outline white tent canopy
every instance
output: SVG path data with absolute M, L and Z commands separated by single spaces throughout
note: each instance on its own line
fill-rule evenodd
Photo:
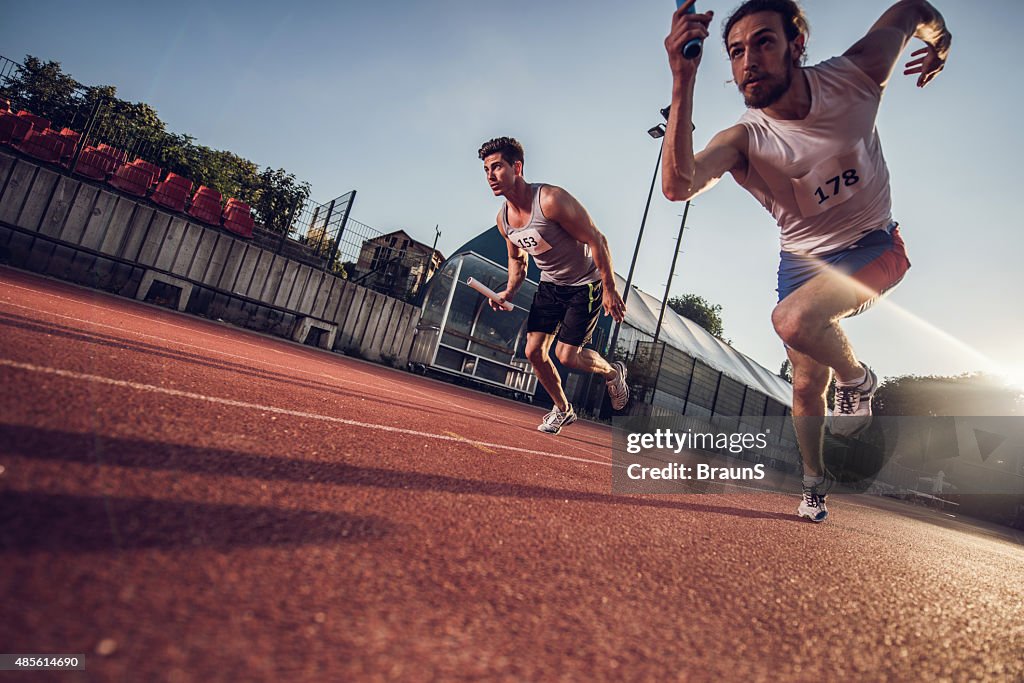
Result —
M 699 325 L 666 308 L 660 334 L 659 340 L 698 359 L 736 381 L 760 391 L 769 397 L 787 406 L 791 406 L 792 386 L 783 379 L 712 335 Z M 661 303 L 658 299 L 634 287 L 628 297 L 625 324 L 652 338 L 656 329 Z M 620 291 L 625 291 L 625 281 L 616 273 L 616 279 Z

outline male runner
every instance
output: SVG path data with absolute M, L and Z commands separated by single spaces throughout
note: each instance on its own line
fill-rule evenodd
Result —
M 512 299 L 526 277 L 529 253 L 541 271 L 541 279 L 528 316 L 526 354 L 540 382 L 554 403 L 554 409 L 545 416 L 537 430 L 554 434 L 576 421 L 577 417 L 563 390 L 560 378 L 549 356 L 550 348 L 557 335 L 556 357 L 568 369 L 603 375 L 613 408 L 620 411 L 626 404 L 629 396 L 624 363 L 609 363 L 595 351 L 583 348 L 590 340 L 602 308 L 617 322 L 622 322 L 626 307 L 616 289 L 611 257 L 606 240 L 581 204 L 563 188 L 539 183 L 528 183 L 523 176 L 524 152 L 520 143 L 510 137 L 501 137 L 485 142 L 478 152 L 494 195 L 505 197 L 505 203 L 495 221 L 508 246 L 509 279 L 506 289 L 499 294 L 503 302 Z M 492 309 L 503 310 L 499 304 L 491 301 Z
M 819 523 L 827 517 L 822 457 L 826 392 L 833 369 L 837 375 L 832 433 L 850 436 L 864 428 L 871 419 L 871 399 L 878 383 L 874 373 L 858 360 L 837 321 L 860 312 L 901 280 L 909 265 L 896 222 L 892 221 L 889 176 L 874 123 L 883 91 L 908 41 L 915 36 L 926 43 L 906 65 L 905 74 L 918 76 L 917 85 L 922 88 L 942 70 L 952 41 L 940 13 L 925 0 L 902 0 L 886 10 L 865 35 L 842 55 L 810 67 L 802 67 L 808 31 L 803 11 L 793 0 L 747 0 L 726 20 L 723 36 L 734 79 L 749 108 L 737 124 L 716 134 L 701 153 L 694 154 L 691 122 L 695 78 L 700 59 L 688 60 L 680 52 L 689 39 L 706 38 L 713 13 L 685 14 L 693 0 L 674 13 L 671 34 L 664 40 L 674 81 L 663 167 L 663 191 L 673 201 L 687 200 L 712 187 L 727 171 L 774 215 L 781 229 L 781 260 L 778 276 L 779 302 L 772 314 L 773 325 L 786 346 L 793 368 L 793 414 L 803 461 L 803 498 L 797 513 Z

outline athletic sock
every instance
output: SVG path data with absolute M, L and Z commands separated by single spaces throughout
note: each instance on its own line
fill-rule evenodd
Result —
M 849 381 L 838 381 L 835 383 L 839 386 L 848 387 L 858 386 L 862 384 L 867 378 L 867 370 L 865 369 L 861 376 L 857 379 Z
M 825 480 L 825 476 L 809 476 L 805 475 L 803 478 L 803 486 L 809 488 L 819 486 L 823 484 Z

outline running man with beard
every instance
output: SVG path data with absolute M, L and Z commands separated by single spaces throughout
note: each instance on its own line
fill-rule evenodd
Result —
M 525 281 L 528 255 L 532 255 L 541 273 L 541 279 L 528 316 L 526 354 L 540 382 L 554 403 L 554 409 L 545 416 L 537 430 L 554 434 L 576 421 L 577 417 L 563 390 L 560 378 L 548 354 L 557 336 L 556 356 L 567 369 L 598 374 L 604 377 L 614 411 L 624 409 L 629 397 L 625 365 L 617 361 L 611 364 L 595 351 L 584 348 L 591 338 L 602 309 L 618 323 L 624 319 L 625 306 L 616 289 L 611 257 L 606 240 L 581 204 L 561 187 L 537 183 L 528 183 L 523 176 L 524 150 L 514 138 L 500 137 L 484 143 L 477 154 L 483 162 L 488 183 L 494 195 L 506 200 L 495 221 L 508 246 L 509 279 L 506 289 L 498 294 L 502 301 L 511 300 Z M 492 308 L 501 312 L 501 304 L 491 301 Z
M 683 58 L 681 49 L 690 39 L 708 37 L 713 13 L 687 14 L 691 1 L 674 13 L 671 31 L 665 42 L 674 82 L 663 164 L 663 192 L 671 201 L 685 201 L 713 187 L 727 171 L 775 217 L 781 229 L 781 260 L 778 273 L 779 302 L 772 314 L 773 326 L 785 344 L 793 369 L 793 415 L 803 462 L 803 497 L 797 513 L 819 523 L 827 518 L 825 473 L 822 459 L 827 387 L 833 370 L 837 379 L 831 432 L 851 437 L 867 426 L 871 418 L 871 399 L 879 381 L 869 367 L 859 361 L 838 323 L 843 318 L 860 313 L 900 281 L 910 266 L 896 222 L 892 219 L 889 176 L 875 124 L 882 93 L 908 42 L 915 37 L 926 43 L 907 64 L 904 73 L 917 76 L 917 87 L 924 87 L 943 69 L 952 39 L 939 12 L 924 0 L 901 0 L 884 12 L 867 33 L 842 55 L 810 67 L 803 66 L 809 29 L 802 9 L 792 0 L 747 0 L 726 20 L 723 36 L 734 79 L 748 108 L 738 123 L 716 134 L 702 151 L 694 154 L 691 124 L 695 78 L 700 61 Z

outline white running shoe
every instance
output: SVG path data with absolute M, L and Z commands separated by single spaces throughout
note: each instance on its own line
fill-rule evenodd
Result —
M 538 431 L 553 434 L 558 434 L 564 426 L 568 426 L 577 421 L 577 417 L 571 405 L 569 405 L 568 410 L 563 412 L 555 408 L 544 416 L 542 423 L 537 428 Z
M 617 375 L 615 379 L 606 381 L 607 390 L 611 400 L 612 408 L 617 411 L 622 410 L 628 402 L 629 398 L 629 388 L 626 382 L 627 372 L 626 366 L 621 361 L 617 361 L 611 364 L 616 371 Z
M 830 430 L 833 435 L 848 437 L 854 436 L 869 426 L 872 420 L 872 412 L 871 401 L 878 384 L 876 374 L 867 366 L 862 364 L 865 370 L 865 379 L 857 386 L 842 386 L 837 383 L 835 389 L 833 414 L 830 424 Z
M 803 497 L 797 511 L 798 517 L 805 517 L 816 523 L 820 523 L 826 520 L 828 513 L 826 505 L 825 482 L 815 486 L 803 486 Z

